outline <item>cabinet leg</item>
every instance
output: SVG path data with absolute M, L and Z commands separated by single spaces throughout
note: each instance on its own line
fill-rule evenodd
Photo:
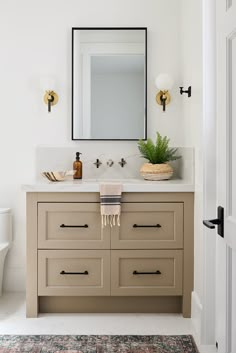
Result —
M 38 297 L 34 298 L 32 296 L 30 297 L 26 296 L 26 317 L 29 318 L 37 318 L 38 314 Z
M 191 293 L 187 294 L 183 296 L 182 305 L 182 313 L 184 318 L 191 318 Z
M 28 193 L 27 196 L 27 257 L 26 283 L 26 316 L 30 318 L 37 317 L 38 313 L 38 295 L 37 284 L 38 280 L 37 275 L 38 269 L 37 260 L 38 262 L 37 255 L 37 194 L 33 193 Z

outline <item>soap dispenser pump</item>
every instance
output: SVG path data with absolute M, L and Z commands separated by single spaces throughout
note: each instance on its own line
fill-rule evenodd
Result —
M 76 153 L 76 159 L 73 164 L 74 175 L 73 176 L 74 179 L 82 179 L 82 163 L 80 159 L 80 155 L 83 153 L 77 152 Z

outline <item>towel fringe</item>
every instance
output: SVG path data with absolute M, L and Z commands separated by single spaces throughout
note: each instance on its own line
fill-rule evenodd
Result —
M 102 214 L 101 217 L 101 222 L 102 228 L 107 227 L 105 226 L 110 225 L 111 227 L 116 226 L 114 225 L 120 226 L 120 214 L 116 215 L 115 214 L 111 215 L 106 215 Z

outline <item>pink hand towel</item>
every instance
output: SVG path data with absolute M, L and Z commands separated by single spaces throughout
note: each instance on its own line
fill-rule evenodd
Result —
M 101 213 L 101 217 L 102 227 L 107 226 L 105 225 L 110 225 L 111 227 L 116 225 L 120 226 L 121 201 L 122 185 L 120 184 L 100 184 L 100 195 Z

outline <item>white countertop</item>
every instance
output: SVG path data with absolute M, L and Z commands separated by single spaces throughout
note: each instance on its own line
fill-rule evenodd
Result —
M 99 192 L 99 184 L 104 183 L 121 183 L 123 186 L 123 192 L 194 192 L 194 184 L 185 180 L 181 179 L 174 179 L 162 181 L 148 181 L 140 179 L 85 179 L 81 180 L 69 180 L 58 182 L 41 181 L 30 184 L 23 185 L 23 190 L 27 192 Z

